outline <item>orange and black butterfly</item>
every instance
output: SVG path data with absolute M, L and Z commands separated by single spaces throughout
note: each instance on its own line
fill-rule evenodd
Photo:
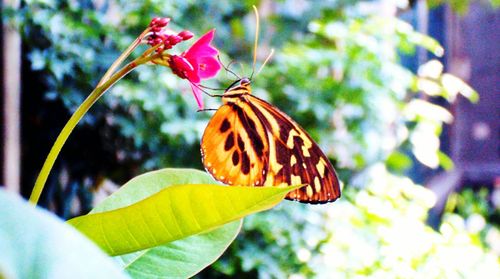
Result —
M 233 83 L 221 96 L 224 104 L 218 109 L 208 124 L 204 132 L 201 143 L 201 148 L 203 163 L 208 172 L 217 180 L 232 185 L 274 186 L 308 184 L 287 194 L 285 198 L 311 204 L 332 202 L 341 196 L 338 178 L 333 167 L 328 159 L 303 128 L 284 113 L 264 100 L 251 95 L 250 79 L 242 78 Z

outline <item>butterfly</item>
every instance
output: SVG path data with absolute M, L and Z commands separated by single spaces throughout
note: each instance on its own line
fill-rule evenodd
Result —
M 223 104 L 215 113 L 207 125 L 201 140 L 201 150 L 203 163 L 207 171 L 217 180 L 230 185 L 277 186 L 307 184 L 302 187 L 287 194 L 286 199 L 312 204 L 332 202 L 339 198 L 341 194 L 338 177 L 333 167 L 328 159 L 304 129 L 287 115 L 271 104 L 251 94 L 250 78 L 241 78 L 228 87 L 221 96 Z

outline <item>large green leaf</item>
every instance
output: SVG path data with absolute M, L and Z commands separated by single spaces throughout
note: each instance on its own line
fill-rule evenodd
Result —
M 167 187 L 174 185 L 195 184 L 217 184 L 217 182 L 209 175 L 205 172 L 193 169 L 169 168 L 148 172 L 135 177 L 126 183 L 118 190 L 95 207 L 90 213 L 98 213 L 113 210 L 119 208 L 128 206 L 155 194 Z
M 260 187 L 226 186 L 203 184 L 190 184 L 190 179 L 199 175 L 205 175 L 198 171 L 188 170 L 165 170 L 150 173 L 146 175 L 140 176 L 130 182 L 136 185 L 143 185 L 154 184 L 153 194 L 138 202 L 129 196 L 128 205 L 119 209 L 95 213 L 75 218 L 69 221 L 73 225 L 88 236 L 106 251 L 113 255 L 119 255 L 156 246 L 199 233 L 206 232 L 232 221 L 237 220 L 248 214 L 268 209 L 281 201 L 287 193 L 296 187 Z M 134 186 L 131 193 L 142 197 L 149 195 L 142 192 L 140 186 Z M 125 198 L 117 196 L 120 191 L 110 197 L 110 201 Z M 110 210 L 111 206 L 103 205 L 102 210 Z M 161 189 L 166 183 L 175 185 Z
M 197 273 L 220 257 L 237 235 L 241 226 L 241 219 L 210 231 L 151 248 L 115 257 L 121 263 L 125 270 L 135 278 L 188 278 Z M 177 169 L 163 169 L 138 176 L 124 185 L 116 192 L 93 209 L 91 213 L 103 212 L 130 205 L 155 193 L 173 184 L 204 183 L 214 183 L 214 181 L 207 173 L 195 170 Z
M 193 276 L 218 259 L 231 243 L 237 235 L 241 226 L 241 220 L 239 220 L 220 227 L 209 232 L 200 234 L 185 238 L 152 248 L 116 257 L 124 267 L 127 272 L 135 278 L 188 278 Z
M 80 234 L 72 227 L 64 223 L 50 213 L 27 204 L 19 198 L 0 189 L 0 278 L 128 278 L 112 260 L 101 251 L 91 242 Z

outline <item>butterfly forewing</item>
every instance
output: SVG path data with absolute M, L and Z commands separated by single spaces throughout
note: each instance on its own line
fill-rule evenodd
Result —
M 263 186 L 296 185 L 303 184 L 308 185 L 287 194 L 287 199 L 308 203 L 324 203 L 336 200 L 340 195 L 339 183 L 335 172 L 330 162 L 317 145 L 304 130 L 288 116 L 275 107 L 261 99 L 250 95 L 249 83 L 246 87 L 239 87 L 229 90 L 224 94 L 223 99 L 225 104 L 219 108 L 207 126 L 202 139 L 202 148 L 203 162 L 207 170 L 218 180 L 228 184 Z
M 265 132 L 264 128 L 254 114 L 243 112 L 245 104 L 241 104 L 243 108 L 232 104 L 226 104 L 219 108 L 210 121 L 203 135 L 201 148 L 203 160 L 206 169 L 212 174 L 214 178 L 227 184 L 248 185 L 262 185 L 266 173 L 262 171 L 266 168 L 267 163 L 268 143 L 259 135 Z

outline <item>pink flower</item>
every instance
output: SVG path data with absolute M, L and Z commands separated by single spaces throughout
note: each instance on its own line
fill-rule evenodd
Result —
M 204 108 L 203 107 L 202 93 L 198 86 L 202 80 L 211 78 L 215 76 L 221 68 L 221 66 L 216 57 L 219 53 L 217 49 L 210 45 L 213 39 L 215 30 L 213 29 L 200 38 L 187 50 L 180 55 L 171 55 L 169 62 L 170 66 L 173 72 L 180 77 L 189 81 L 195 98 L 200 109 Z M 182 36 L 184 34 L 178 34 Z

